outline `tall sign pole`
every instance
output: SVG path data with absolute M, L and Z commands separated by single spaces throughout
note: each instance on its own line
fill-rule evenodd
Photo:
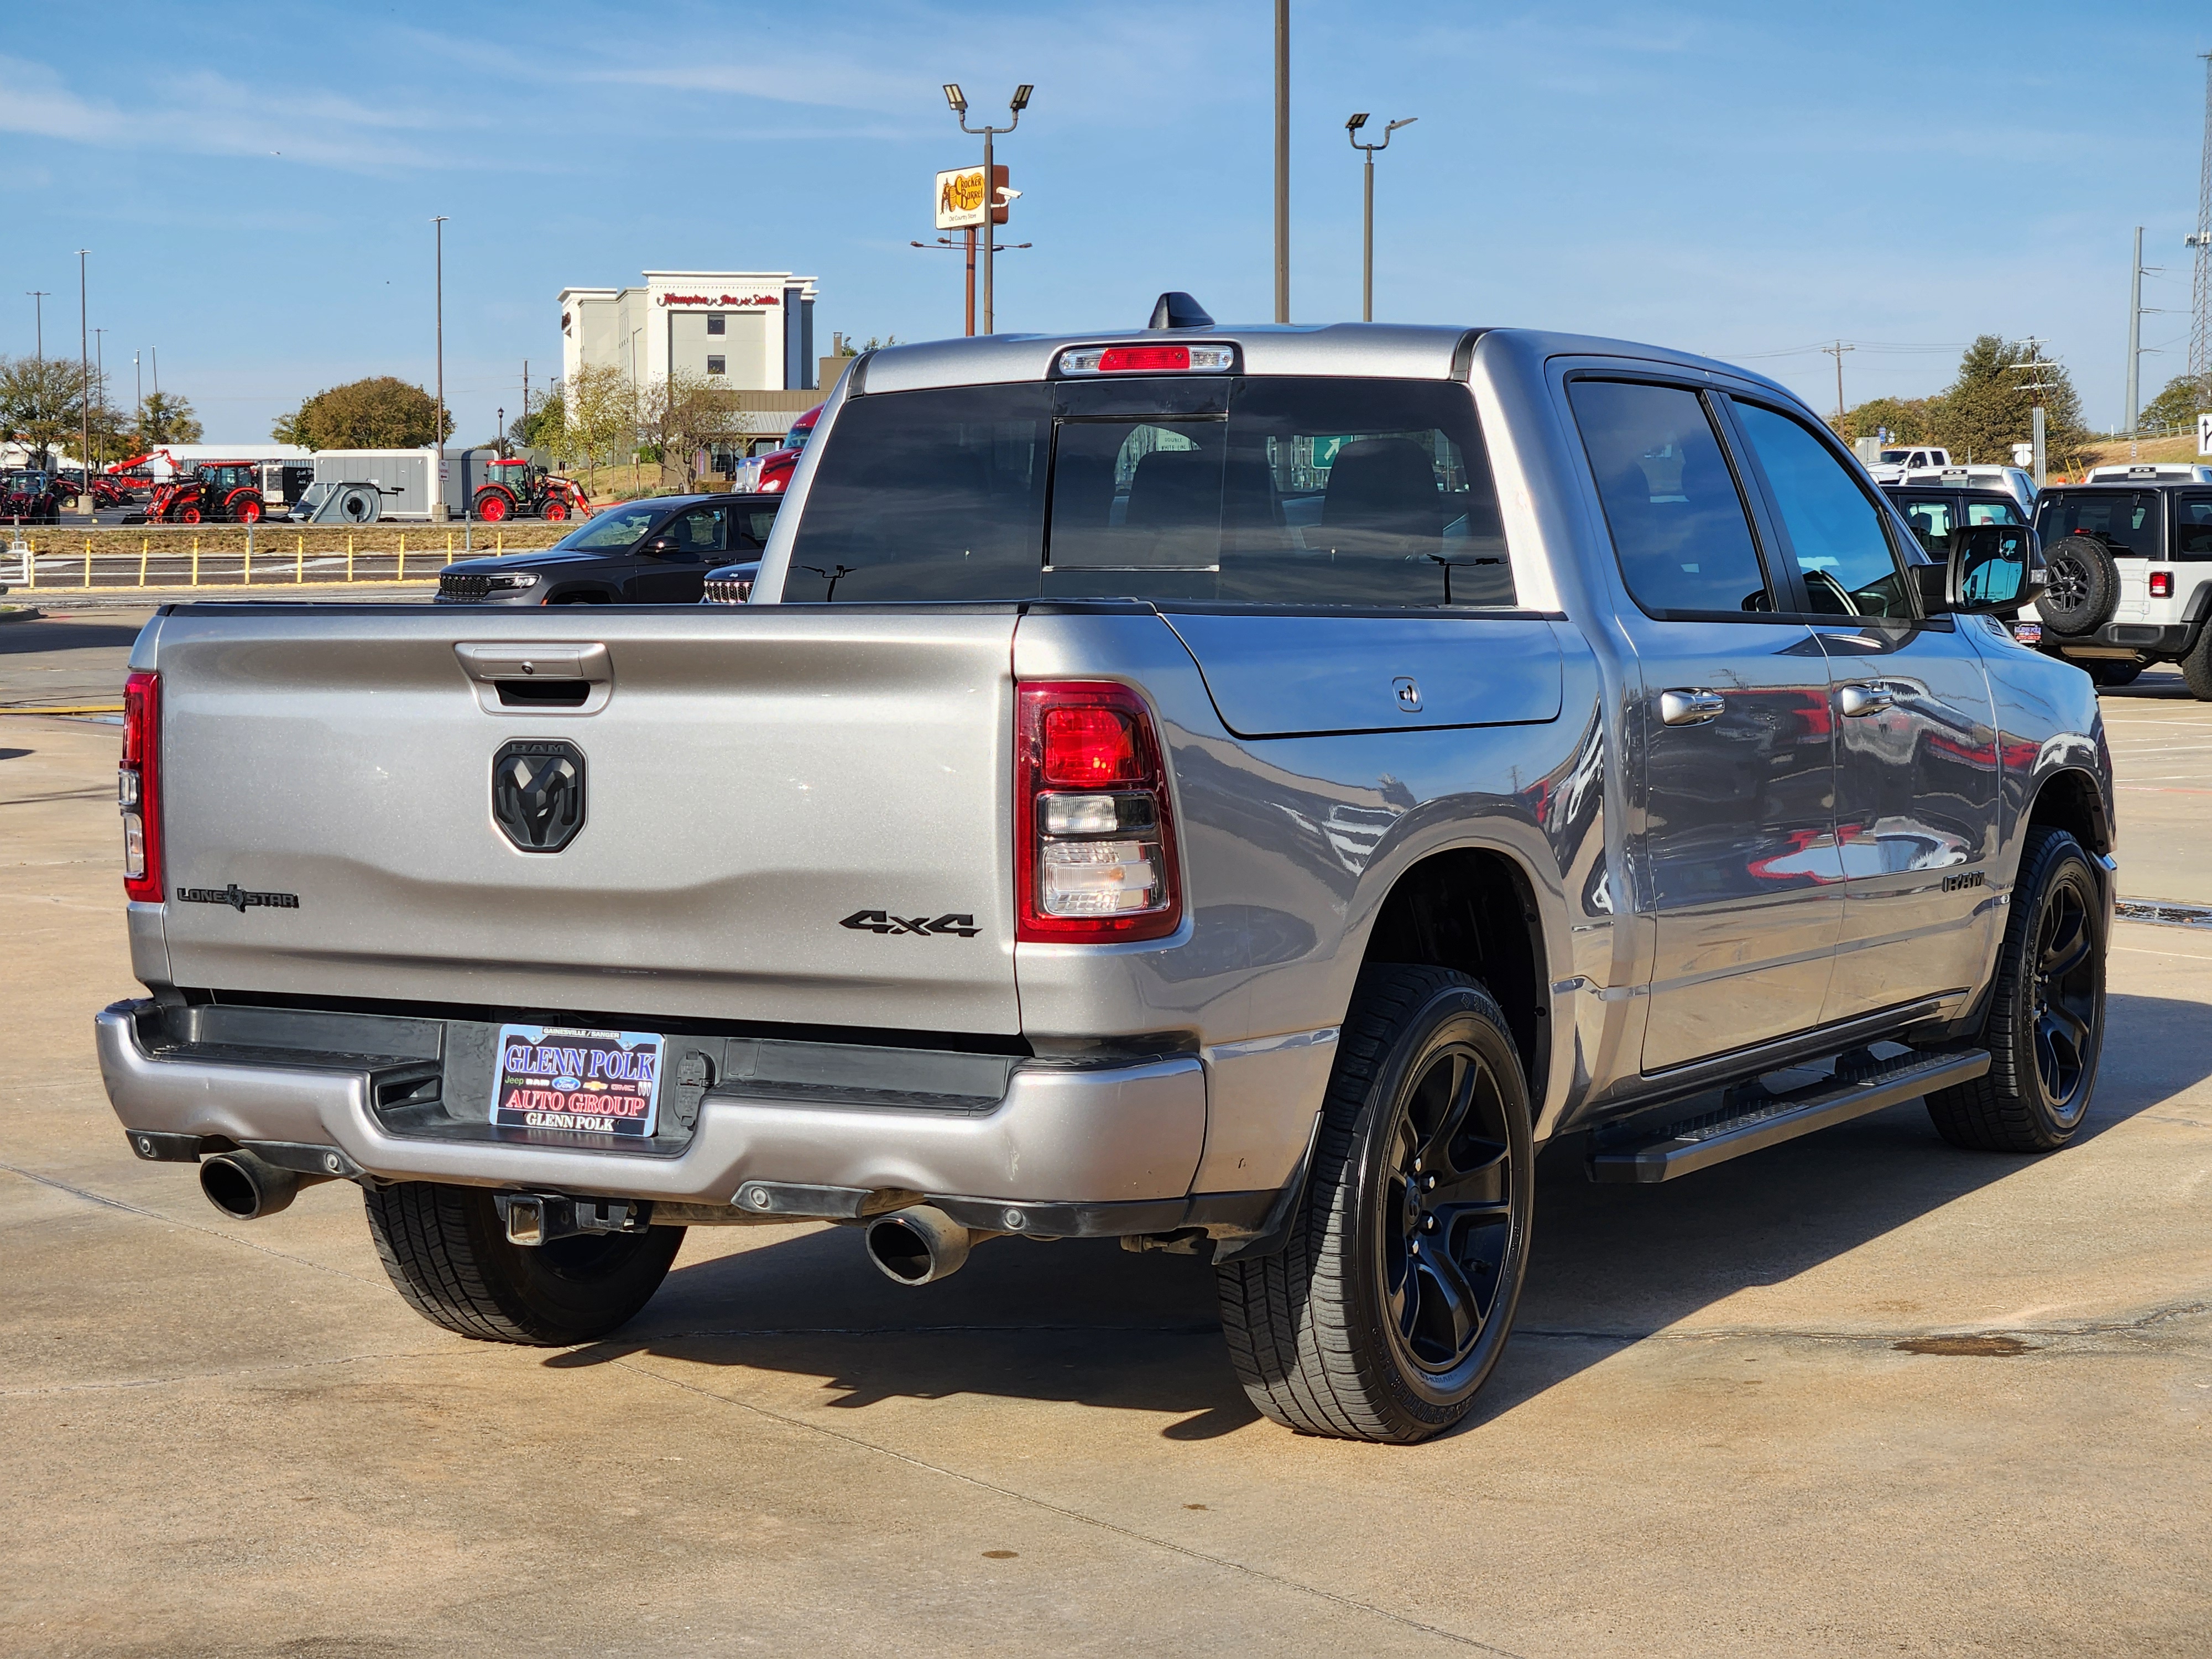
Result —
M 1279 324 L 1290 323 L 1289 229 L 1289 0 L 1276 0 L 1274 24 L 1274 191 L 1273 201 L 1274 276 L 1274 321 Z
M 994 161 L 994 137 L 1014 131 L 1032 95 L 1033 85 L 1025 82 L 1018 87 L 1009 104 L 1012 118 L 1005 128 L 988 124 L 977 128 L 969 125 L 967 100 L 958 83 L 944 83 L 943 91 L 964 133 L 984 137 L 981 219 L 979 225 L 968 226 L 972 258 L 973 240 L 978 230 L 981 236 L 981 331 L 986 336 L 995 331 L 994 260 L 996 227 L 1006 220 L 1013 191 L 1006 190 L 1000 180 Z M 940 175 L 939 228 L 962 228 L 947 224 L 944 210 L 944 179 Z M 971 308 L 969 334 L 975 333 Z

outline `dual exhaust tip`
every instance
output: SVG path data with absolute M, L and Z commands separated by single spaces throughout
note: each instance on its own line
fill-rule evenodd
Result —
M 965 1264 L 974 1245 L 1000 1234 L 969 1229 L 932 1205 L 915 1205 L 877 1217 L 866 1223 L 865 1237 L 868 1258 L 892 1283 L 917 1288 L 948 1278 Z M 204 1157 L 198 1165 L 202 1192 L 219 1212 L 235 1220 L 258 1219 L 286 1210 L 301 1188 L 338 1177 L 333 1175 L 301 1172 L 273 1164 L 244 1150 Z
M 915 1287 L 943 1280 L 964 1265 L 974 1244 L 1002 1235 L 969 1229 L 932 1205 L 915 1205 L 876 1217 L 866 1224 L 865 1237 L 869 1259 L 887 1278 L 902 1285 Z
M 338 1178 L 336 1173 L 307 1173 L 273 1164 L 249 1152 L 240 1150 L 204 1158 L 198 1164 L 199 1182 L 204 1195 L 217 1210 L 233 1220 L 260 1219 L 286 1209 L 301 1188 Z

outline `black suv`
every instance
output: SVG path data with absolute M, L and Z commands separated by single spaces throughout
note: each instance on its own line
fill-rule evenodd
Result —
M 455 562 L 441 571 L 437 604 L 694 604 L 702 599 L 707 572 L 733 559 L 758 558 L 781 496 L 727 494 L 655 498 L 604 507 L 547 550 Z

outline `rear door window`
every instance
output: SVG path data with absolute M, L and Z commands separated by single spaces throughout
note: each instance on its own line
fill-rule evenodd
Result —
M 2212 492 L 2184 492 L 2176 498 L 2172 557 L 2182 560 L 2212 560 Z
M 1814 613 L 1910 619 L 1915 614 L 1880 513 L 1837 454 L 1798 419 L 1759 404 L 1737 400 L 1735 411 L 1755 453 Z
M 1490 468 L 1468 388 L 1459 382 L 1267 376 L 1235 380 L 1098 380 L 881 394 L 849 402 L 840 414 L 801 514 L 785 600 L 1127 599 L 1273 606 L 1512 607 L 1517 601 Z
M 1933 557 L 1941 560 L 1948 556 L 1949 537 L 1955 523 L 1954 499 L 1947 495 L 1915 495 L 1893 496 L 1901 514 L 1917 539 Z
M 1677 386 L 1579 379 L 1569 384 L 1570 402 L 1590 462 L 1624 579 L 1637 604 L 1651 616 L 1773 613 L 1777 606 L 1757 550 L 1747 507 L 1703 400 L 1696 392 Z
M 1969 526 L 1989 524 L 2008 525 L 2024 525 L 2027 521 L 2021 512 L 2017 501 L 2009 496 L 1968 496 L 1964 499 L 1965 521 Z

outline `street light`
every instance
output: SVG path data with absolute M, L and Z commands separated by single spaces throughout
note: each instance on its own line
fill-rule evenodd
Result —
M 1419 118 L 1407 118 L 1389 122 L 1380 142 L 1363 143 L 1358 135 L 1370 118 L 1367 112 L 1354 113 L 1346 123 L 1347 137 L 1354 149 L 1365 152 L 1363 261 L 1363 321 L 1372 321 L 1373 230 L 1374 206 L 1374 154 L 1388 147 L 1391 135 L 1402 127 L 1412 125 Z
M 1009 103 L 1012 118 L 1004 129 L 988 125 L 979 127 L 969 126 L 967 117 L 968 103 L 958 83 L 945 83 L 943 90 L 963 133 L 984 137 L 984 179 L 986 209 L 982 253 L 982 331 L 987 336 L 994 331 L 994 248 L 999 192 L 995 179 L 993 143 L 997 133 L 1013 131 L 1034 91 L 1032 83 L 1019 84 Z
M 432 511 L 433 520 L 443 521 L 447 515 L 446 490 L 446 407 L 444 395 L 442 364 L 442 228 L 447 216 L 434 216 L 435 255 L 434 299 L 435 314 L 436 432 L 438 462 L 436 471 L 435 498 Z

